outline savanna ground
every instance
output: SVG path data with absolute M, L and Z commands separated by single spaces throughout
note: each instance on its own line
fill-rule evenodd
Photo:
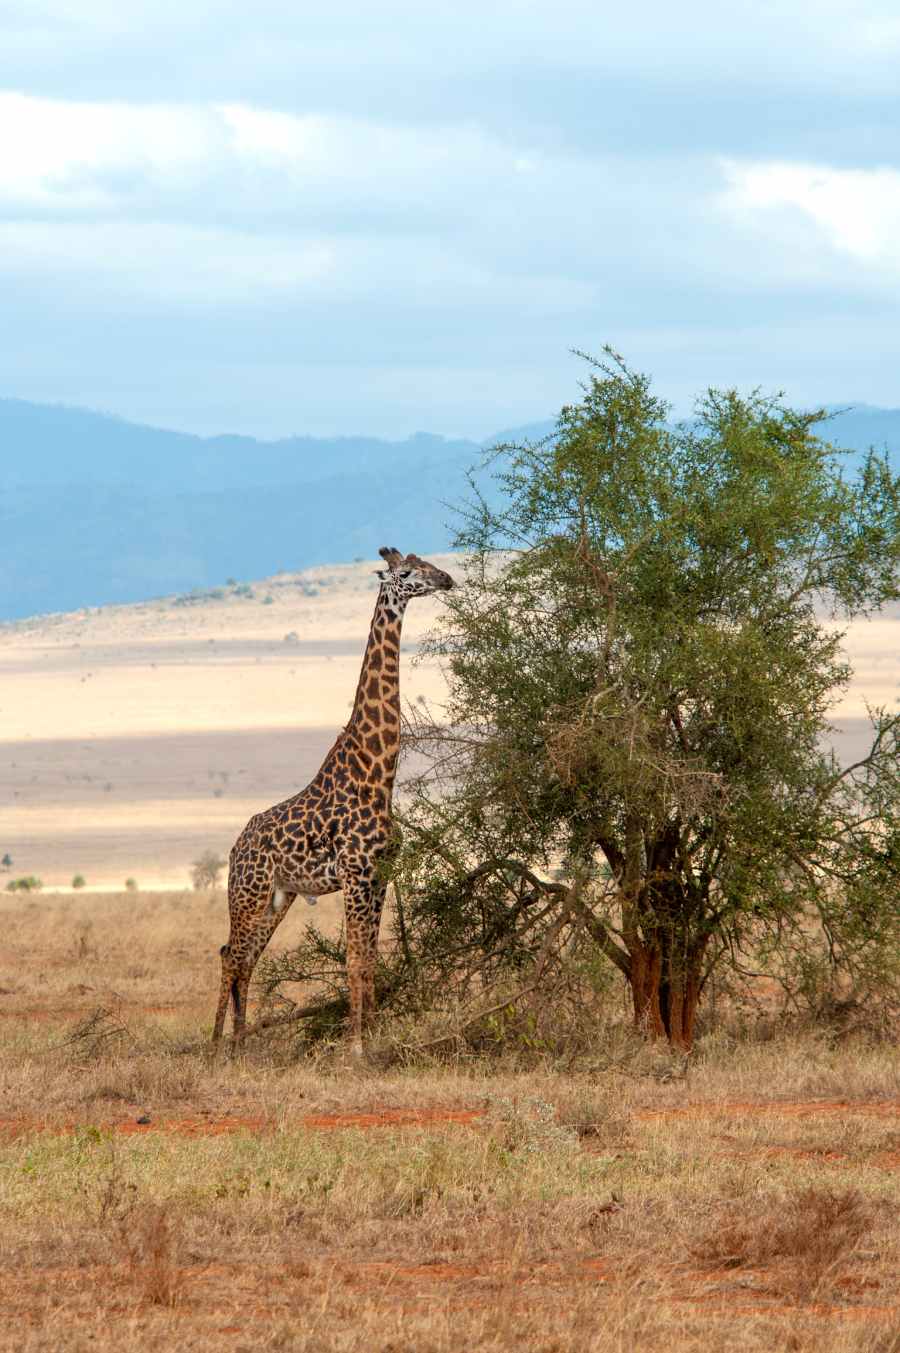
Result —
M 349 711 L 375 593 L 371 563 L 312 570 L 195 596 L 32 619 L 0 627 L 0 852 L 14 856 L 12 874 L 41 876 L 45 892 L 0 894 L 0 1348 L 402 1350 L 761 1349 L 898 1350 L 900 1314 L 900 1074 L 893 1049 L 831 1040 L 826 1031 L 747 1037 L 725 1025 L 701 1038 L 688 1064 L 636 1042 L 617 1002 L 597 1024 L 595 1045 L 553 1065 L 535 1048 L 502 1058 L 459 1054 L 442 1061 L 414 1048 L 422 1032 L 382 1026 L 369 1065 L 356 1068 L 337 1047 L 297 1060 L 287 1039 L 252 1042 L 242 1060 L 213 1065 L 205 1054 L 227 924 L 224 896 L 182 892 L 192 861 L 208 848 L 224 855 L 248 815 L 305 784 Z M 896 699 L 897 611 L 852 627 L 847 643 L 857 678 L 834 713 L 838 754 L 850 760 L 863 738 L 865 703 Z M 404 661 L 403 695 L 441 700 L 440 672 Z M 414 650 L 438 603 L 410 608 L 403 649 Z M 311 914 L 298 903 L 277 935 L 279 948 L 292 945 Z M 340 923 L 334 897 L 312 913 L 326 930 Z M 88 879 L 85 892 L 60 893 L 77 873 Z M 131 875 L 141 891 L 116 892 Z
M 615 1001 L 591 1048 L 553 1067 L 534 1049 L 500 1059 L 460 1055 L 441 1062 L 413 1049 L 410 1030 L 381 1027 L 370 1063 L 356 1068 L 337 1047 L 297 1060 L 286 1041 L 254 1040 L 242 1059 L 211 1064 L 206 1052 L 226 916 L 222 893 L 3 895 L 0 904 L 0 1212 L 0 1349 L 136 1349 L 435 1350 L 807 1350 L 900 1350 L 900 1067 L 892 1047 L 835 1040 L 822 1031 L 740 1035 L 724 1026 L 702 1037 L 688 1063 L 635 1041 Z

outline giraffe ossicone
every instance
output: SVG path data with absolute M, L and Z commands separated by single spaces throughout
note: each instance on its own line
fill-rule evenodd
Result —
M 412 598 L 451 589 L 455 584 L 446 572 L 413 554 L 403 556 L 396 548 L 384 547 L 379 551 L 387 567 L 378 571 L 380 585 L 351 716 L 310 784 L 296 795 L 250 818 L 231 851 L 228 883 L 230 935 L 221 952 L 222 976 L 212 1044 L 220 1042 L 229 1005 L 233 1007 L 234 1044 L 239 1045 L 245 1029 L 247 992 L 254 967 L 275 930 L 299 894 L 313 906 L 319 895 L 341 890 L 344 897 L 351 1035 L 355 1052 L 361 1052 L 363 1032 L 375 1009 L 374 977 L 378 932 L 386 885 L 382 866 L 392 844 L 391 804 L 400 740 L 399 658 L 401 629 L 406 606 Z

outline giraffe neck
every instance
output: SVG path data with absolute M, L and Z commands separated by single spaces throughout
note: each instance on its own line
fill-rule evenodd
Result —
M 389 584 L 383 583 L 379 591 L 363 661 L 353 709 L 346 731 L 353 734 L 362 751 L 372 757 L 372 765 L 368 772 L 371 781 L 392 786 L 400 744 L 399 658 L 401 629 L 407 601 L 396 594 Z

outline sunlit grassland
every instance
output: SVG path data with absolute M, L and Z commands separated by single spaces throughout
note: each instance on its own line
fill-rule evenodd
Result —
M 356 1069 L 339 1046 L 297 1061 L 284 1044 L 257 1042 L 240 1061 L 210 1062 L 205 1046 L 215 993 L 224 901 L 187 893 L 179 898 L 87 897 L 4 902 L 1 978 L 0 1213 L 3 1217 L 0 1348 L 260 1348 L 318 1350 L 584 1349 L 756 1349 L 893 1350 L 900 1313 L 900 1070 L 893 1047 L 837 1041 L 813 1030 L 755 1040 L 727 1028 L 707 1034 L 688 1063 L 638 1042 L 614 1011 L 589 1054 L 567 1069 L 530 1056 L 403 1060 L 383 1028 L 371 1064 Z M 425 1126 L 323 1127 L 327 1115 L 432 1110 Z M 443 1121 L 447 1110 L 470 1110 L 471 1122 Z

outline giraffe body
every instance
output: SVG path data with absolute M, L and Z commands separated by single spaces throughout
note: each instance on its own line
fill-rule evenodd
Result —
M 233 1005 L 235 1045 L 241 1041 L 245 1024 L 247 994 L 253 969 L 271 937 L 298 895 L 312 899 L 341 889 L 344 896 L 351 1031 L 355 1051 L 361 1052 L 363 1029 L 375 1011 L 374 976 L 378 932 L 385 891 L 385 866 L 392 842 L 391 800 L 400 740 L 399 663 L 400 632 L 406 604 L 413 597 L 453 587 L 448 574 L 416 556 L 385 548 L 380 551 L 388 566 L 380 573 L 381 583 L 350 721 L 339 735 L 314 779 L 299 793 L 252 817 L 237 839 L 230 856 L 229 883 L 230 935 L 221 952 L 222 978 L 213 1036 L 214 1045 L 220 1040 L 229 1003 Z

